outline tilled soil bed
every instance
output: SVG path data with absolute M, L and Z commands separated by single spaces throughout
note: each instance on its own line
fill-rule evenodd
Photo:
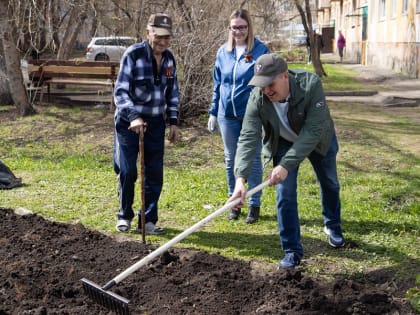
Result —
M 415 314 L 403 300 L 378 283 L 345 279 L 330 281 L 313 278 L 302 270 L 278 270 L 272 265 L 251 264 L 240 260 L 234 260 L 200 251 L 176 248 L 130 276 L 117 286 L 113 287 L 112 291 L 130 300 L 131 314 L 230 314 L 303 314 L 307 315 L 336 314 Z M 37 215 L 16 215 L 12 210 L 0 208 L 0 314 L 31 314 L 35 315 L 58 314 L 80 314 L 87 315 L 111 313 L 88 298 L 83 292 L 81 278 L 85 278 L 102 285 L 155 249 L 154 245 L 119 239 L 86 229 L 82 224 L 71 225 L 48 221 Z

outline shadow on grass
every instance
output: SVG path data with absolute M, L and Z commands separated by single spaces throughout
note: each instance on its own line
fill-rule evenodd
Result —
M 339 133 L 345 142 L 355 143 L 365 147 L 371 151 L 375 148 L 387 153 L 386 157 L 390 157 L 391 154 L 395 154 L 398 158 L 399 161 L 413 161 L 420 162 L 418 156 L 412 153 L 405 151 L 403 151 L 399 148 L 391 144 L 391 142 L 385 137 L 379 135 L 386 134 L 400 135 L 400 137 L 415 136 L 420 134 L 420 129 L 417 124 L 386 122 L 370 122 L 360 119 L 337 119 L 335 120 L 340 121 L 338 125 L 343 129 L 343 133 Z M 356 126 L 357 130 L 353 130 Z
M 313 237 L 303 236 L 302 241 L 305 252 L 304 260 L 316 259 L 318 264 L 320 257 L 331 257 L 325 259 L 325 264 L 334 264 L 338 260 L 338 265 L 348 259 L 356 264 L 360 263 L 361 268 L 368 268 L 369 261 L 384 257 L 393 266 L 389 268 L 395 272 L 398 272 L 403 279 L 412 279 L 415 274 L 420 273 L 420 260 L 411 257 L 394 246 L 384 243 L 370 243 L 355 239 L 346 238 L 349 245 L 339 249 L 332 248 L 328 245 L 327 236 L 321 232 Z M 273 229 L 272 233 L 258 234 L 258 235 L 235 231 L 234 226 L 230 232 L 215 232 L 198 230 L 191 234 L 181 241 L 182 247 L 207 248 L 214 252 L 222 254 L 228 252 L 236 256 L 246 257 L 246 259 L 256 259 L 273 262 L 283 257 L 283 253 L 280 247 L 278 231 Z M 382 233 L 388 231 L 391 235 L 394 230 L 416 230 L 416 224 L 390 224 L 382 222 L 370 222 L 346 221 L 342 225 L 346 231 L 358 231 L 359 235 L 377 232 Z M 163 236 L 168 241 L 184 231 L 166 227 L 166 235 L 159 237 L 163 244 Z M 323 230 L 318 221 L 302 220 L 302 228 L 308 227 Z M 355 278 L 364 275 L 366 271 L 353 270 Z M 342 275 L 338 272 L 335 276 L 348 276 L 350 272 L 343 270 Z M 263 216 L 260 220 L 276 220 L 271 216 Z

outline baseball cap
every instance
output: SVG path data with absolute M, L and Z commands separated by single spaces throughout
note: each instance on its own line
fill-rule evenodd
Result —
M 271 53 L 269 54 L 265 54 L 259 57 L 256 61 L 254 67 L 254 75 L 249 84 L 254 86 L 261 87 L 265 87 L 271 84 L 276 75 L 286 72 L 288 68 L 286 61 L 280 57 L 277 53 Z
M 172 36 L 172 20 L 168 15 L 161 13 L 157 14 L 153 14 L 150 16 L 148 21 L 148 25 L 155 34 L 159 36 L 165 36 L 169 35 Z

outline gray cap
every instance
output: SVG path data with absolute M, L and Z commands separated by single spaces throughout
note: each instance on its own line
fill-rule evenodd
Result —
M 158 14 L 153 14 L 149 17 L 148 24 L 148 25 L 155 34 L 159 36 L 166 36 L 168 35 L 172 36 L 172 20 L 169 16 L 165 14 L 160 13 Z
M 265 54 L 259 57 L 256 61 L 254 68 L 254 75 L 249 84 L 254 86 L 261 87 L 265 87 L 271 84 L 274 78 L 279 74 L 284 73 L 288 69 L 286 61 L 280 57 L 277 53 L 272 53 L 268 54 Z

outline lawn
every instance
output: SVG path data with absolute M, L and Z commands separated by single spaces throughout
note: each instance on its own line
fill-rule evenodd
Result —
M 398 110 L 360 104 L 329 103 L 335 122 L 340 145 L 338 168 L 341 187 L 343 228 L 347 239 L 354 246 L 340 250 L 335 250 L 326 245 L 326 237 L 323 233 L 318 186 L 309 162 L 302 162 L 299 178 L 299 207 L 305 256 L 303 262 L 304 267 L 315 276 L 330 278 L 342 275 L 348 277 L 363 278 L 366 273 L 374 271 L 389 272 L 395 281 L 414 287 L 415 278 L 420 272 L 419 214 L 420 182 L 419 144 L 420 126 L 416 121 L 409 118 L 411 114 L 418 114 L 418 108 L 404 108 L 404 114 Z M 113 114 L 104 109 L 88 108 L 70 108 L 51 106 L 37 106 L 39 115 L 10 119 L 13 107 L 0 106 L 0 158 L 24 183 L 23 187 L 10 190 L 0 190 L 0 208 L 26 208 L 51 220 L 69 223 L 80 222 L 88 228 L 116 234 L 114 227 L 117 208 L 116 179 L 112 166 Z M 210 135 L 206 130 L 207 116 L 202 116 L 192 124 L 180 126 L 181 140 L 175 145 L 167 144 L 165 160 L 165 182 L 160 202 L 159 223 L 168 232 L 162 236 L 147 236 L 148 240 L 158 245 L 163 244 L 222 206 L 226 200 L 226 184 L 221 137 L 217 135 Z M 263 192 L 261 220 L 252 226 L 245 224 L 243 215 L 237 222 L 229 222 L 224 213 L 175 246 L 194 248 L 225 256 L 276 264 L 283 254 L 279 247 L 273 187 L 267 187 Z M 127 237 L 141 240 L 141 235 L 130 233 Z M 139 208 L 140 191 L 134 205 Z

